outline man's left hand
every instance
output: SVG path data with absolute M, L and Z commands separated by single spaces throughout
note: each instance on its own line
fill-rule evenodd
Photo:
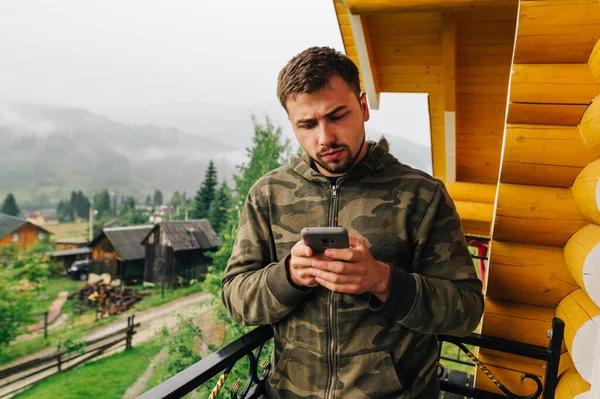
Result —
M 354 294 L 369 292 L 376 296 L 383 302 L 387 299 L 389 292 L 389 281 L 391 277 L 391 265 L 375 260 L 371 254 L 364 239 L 350 234 L 349 239 L 350 247 L 343 249 L 327 249 L 324 254 L 329 260 L 313 260 L 311 273 L 319 284 L 335 292 Z

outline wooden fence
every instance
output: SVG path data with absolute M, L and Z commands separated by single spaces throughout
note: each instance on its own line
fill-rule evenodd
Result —
M 136 333 L 135 329 L 140 326 L 140 323 L 134 324 L 134 315 L 127 318 L 127 327 L 118 330 L 97 338 L 85 341 L 85 349 L 81 351 L 60 351 L 56 353 L 21 363 L 17 365 L 0 370 L 0 399 L 8 397 L 30 386 L 54 375 L 74 368 L 111 350 L 124 346 L 126 351 L 132 348 L 132 337 Z

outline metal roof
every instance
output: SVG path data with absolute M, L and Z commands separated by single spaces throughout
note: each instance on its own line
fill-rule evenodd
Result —
M 207 219 L 196 219 L 198 220 L 176 221 L 167 221 L 158 223 L 144 238 L 142 243 L 145 244 L 152 231 L 158 228 L 165 234 L 171 245 L 174 251 L 180 251 L 200 249 L 203 250 L 217 250 L 221 245 L 219 238 Z
M 84 248 L 79 248 L 66 250 L 62 250 L 48 253 L 47 255 L 51 256 L 52 257 L 56 257 L 71 256 L 78 255 L 87 254 L 91 252 L 91 248 L 86 247 Z
M 141 243 L 145 236 L 146 237 L 153 227 L 152 225 L 145 225 L 141 226 L 131 226 L 123 227 L 105 228 L 90 242 L 89 247 L 93 247 L 105 236 L 111 243 L 122 260 L 135 260 L 145 258 L 145 248 Z

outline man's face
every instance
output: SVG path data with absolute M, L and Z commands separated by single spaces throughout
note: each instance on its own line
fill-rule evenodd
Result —
M 315 161 L 320 172 L 327 176 L 339 176 L 345 174 L 352 166 L 363 158 L 367 151 L 367 145 L 361 146 L 365 138 L 365 131 L 364 122 L 369 121 L 369 113 L 365 93 L 358 99 L 347 84 L 340 77 L 334 76 L 326 87 L 316 92 L 309 94 L 300 94 L 295 99 L 289 98 L 286 104 L 288 116 L 299 144 L 310 157 Z

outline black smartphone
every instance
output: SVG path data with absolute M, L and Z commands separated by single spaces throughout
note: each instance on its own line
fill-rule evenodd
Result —
M 306 245 L 308 245 L 312 249 L 314 253 L 323 253 L 328 248 L 349 248 L 349 240 L 348 231 L 343 227 L 310 227 L 302 229 L 301 236 Z

